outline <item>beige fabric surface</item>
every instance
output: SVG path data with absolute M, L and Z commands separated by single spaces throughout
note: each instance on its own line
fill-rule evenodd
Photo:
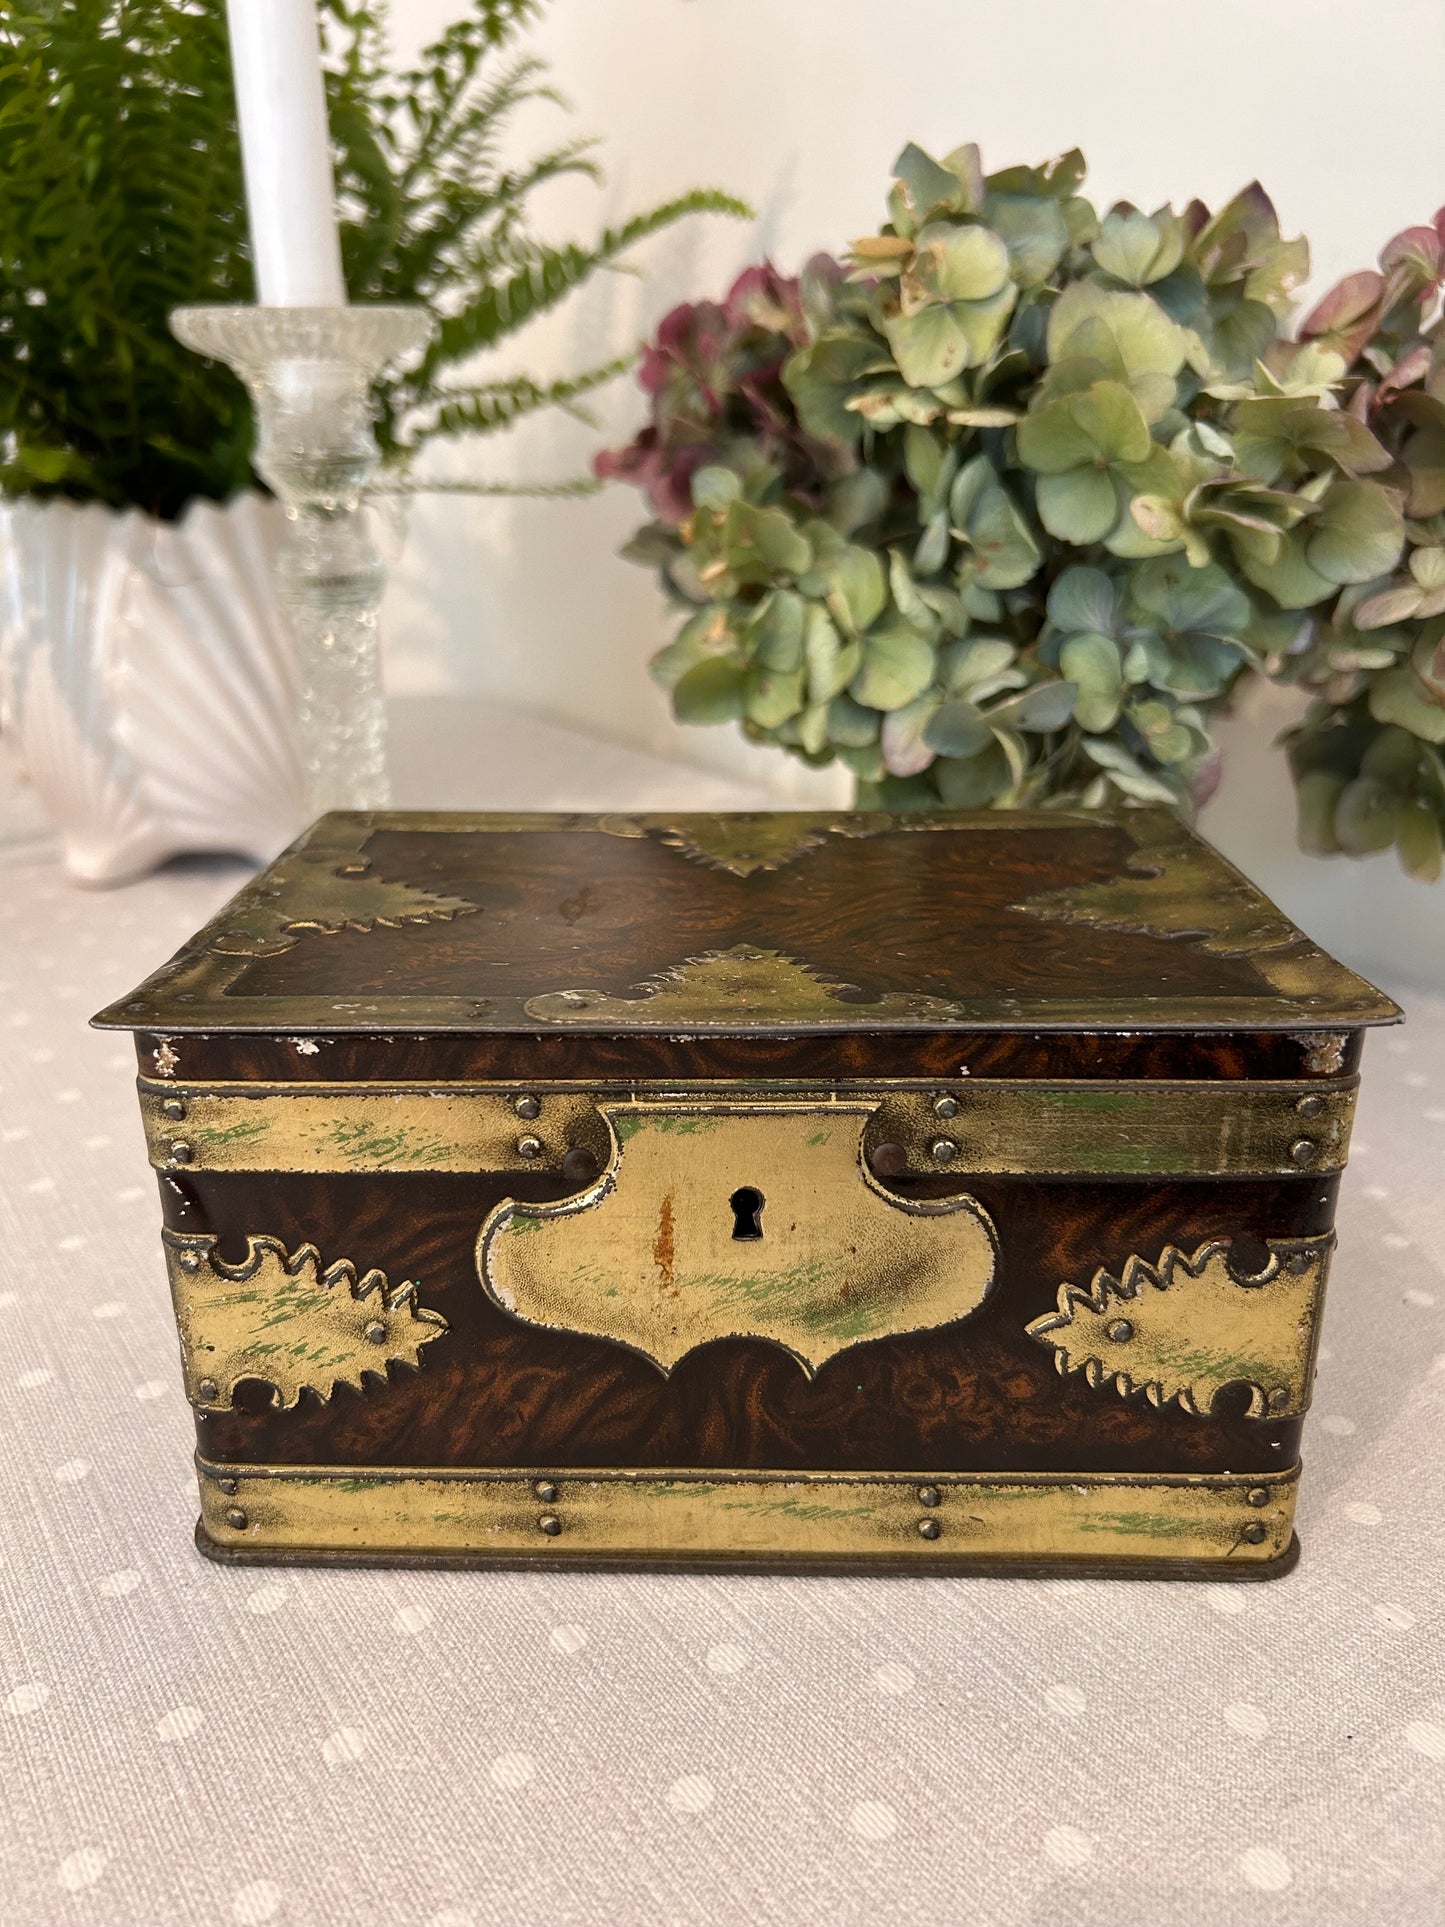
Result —
M 71 890 L 11 788 L 0 800 L 0 1249 L 0 1927 L 491 1927 L 491 1923 L 967 1923 L 967 1927 L 1438 1927 L 1445 1918 L 1445 1324 L 1440 1181 L 1445 1133 L 1445 1002 L 1415 999 L 1407 1029 L 1373 1037 L 1305 1457 L 1299 1571 L 1274 1585 L 382 1573 L 220 1569 L 195 1554 L 191 1439 L 125 1039 L 89 1032 L 86 1016 L 171 951 L 241 880 L 236 866 L 194 863 L 111 895 Z M 532 729 L 486 803 L 648 808 L 752 799 L 613 750 L 590 763 L 574 741 Z

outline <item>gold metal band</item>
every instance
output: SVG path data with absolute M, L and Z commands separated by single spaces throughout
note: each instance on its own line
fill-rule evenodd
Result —
M 787 1083 L 598 1086 L 538 1085 L 521 1095 L 512 1087 L 465 1083 L 214 1084 L 194 1089 L 154 1079 L 138 1080 L 151 1164 L 162 1171 L 451 1172 L 558 1170 L 568 1149 L 585 1148 L 606 1166 L 615 1147 L 598 1105 L 669 1101 L 679 1112 L 788 1101 L 871 1109 L 864 1145 L 870 1153 L 885 1143 L 902 1154 L 887 1174 L 916 1175 L 950 1168 L 982 1175 L 1126 1176 L 1289 1175 L 1338 1171 L 1346 1163 L 1358 1078 L 1319 1081 L 962 1079 L 952 1084 L 879 1083 L 823 1089 Z
M 872 1561 L 918 1567 L 970 1558 L 1119 1564 L 1213 1562 L 1228 1570 L 1280 1560 L 1289 1549 L 1299 1467 L 1264 1475 L 996 1474 L 908 1474 L 787 1472 L 466 1470 L 220 1465 L 198 1459 L 203 1526 L 213 1549 L 235 1554 L 545 1557 L 562 1563 L 604 1560 L 766 1556 L 780 1562 Z

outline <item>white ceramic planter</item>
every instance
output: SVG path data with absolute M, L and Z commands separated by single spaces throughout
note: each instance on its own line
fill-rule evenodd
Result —
M 289 634 L 273 588 L 272 566 L 282 515 L 269 499 L 247 492 L 223 506 L 197 501 L 175 525 L 93 504 L 0 502 L 0 725 L 60 835 L 67 873 L 80 884 L 120 884 L 183 852 L 231 852 L 266 861 L 296 833 L 303 817 Z

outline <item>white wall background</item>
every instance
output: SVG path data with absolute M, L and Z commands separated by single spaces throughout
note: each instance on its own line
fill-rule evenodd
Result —
M 555 183 L 537 203 L 546 233 L 577 236 L 690 185 L 719 185 L 752 202 L 755 222 L 697 219 L 638 252 L 639 275 L 607 274 L 493 361 L 492 372 L 558 373 L 625 350 L 679 300 L 719 293 L 745 264 L 768 254 L 785 270 L 878 225 L 893 156 L 911 138 L 938 153 L 974 138 L 994 168 L 1082 146 L 1095 204 L 1221 201 L 1255 175 L 1273 195 L 1286 231 L 1312 238 L 1315 290 L 1372 261 L 1383 240 L 1445 201 L 1445 6 L 1430 0 L 1150 0 L 555 0 L 531 40 L 576 111 L 530 110 L 515 132 L 519 154 L 569 127 L 602 136 L 608 184 Z M 643 514 L 631 489 L 580 502 L 430 498 L 419 503 L 386 607 L 389 686 L 396 691 L 465 691 L 623 743 L 768 783 L 782 803 L 845 801 L 847 786 L 720 730 L 679 729 L 645 667 L 668 631 L 651 579 L 615 554 Z M 1266 692 L 1229 731 L 1227 790 L 1204 827 L 1315 933 L 1355 961 L 1394 977 L 1428 974 L 1445 954 L 1445 887 L 1430 893 L 1398 876 L 1391 858 L 1313 865 L 1294 854 L 1287 788 L 1268 753 L 1268 740 L 1288 717 L 1287 700 Z M 641 396 L 624 382 L 599 401 L 597 435 L 560 416 L 524 424 L 514 435 L 435 452 L 428 469 L 438 475 L 536 481 L 583 472 L 598 441 L 623 441 L 642 418 Z M 394 0 L 392 32 L 406 55 L 448 20 L 452 0 Z

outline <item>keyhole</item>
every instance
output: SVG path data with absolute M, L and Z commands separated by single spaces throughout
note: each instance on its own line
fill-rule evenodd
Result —
M 759 1218 L 765 1203 L 764 1194 L 753 1186 L 739 1187 L 731 1196 L 730 1203 L 735 1219 L 732 1235 L 733 1240 L 756 1240 L 764 1236 Z

